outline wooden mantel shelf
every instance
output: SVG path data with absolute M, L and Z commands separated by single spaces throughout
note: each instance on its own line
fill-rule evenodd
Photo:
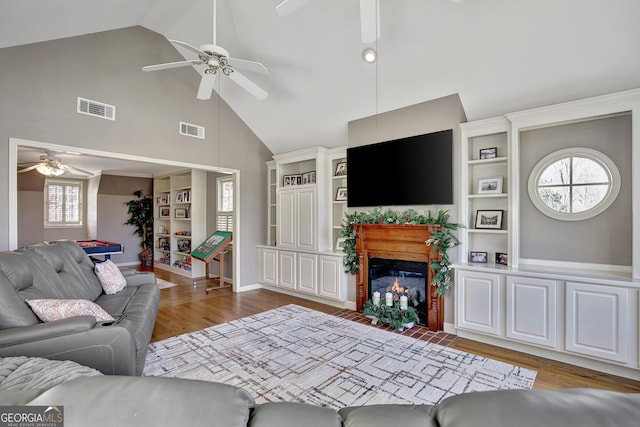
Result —
M 439 225 L 425 224 L 412 225 L 408 224 L 354 224 L 356 235 L 356 252 L 359 258 L 360 268 L 356 276 L 356 300 L 357 310 L 361 312 L 365 302 L 369 299 L 368 290 L 368 261 L 369 257 L 425 262 L 430 266 L 431 260 L 439 259 L 440 253 L 431 246 L 427 246 L 425 242 L 429 239 L 433 231 L 438 229 Z M 427 307 L 428 305 L 428 319 L 427 324 L 429 329 L 434 331 L 443 329 L 444 323 L 444 313 L 443 298 L 436 294 L 434 287 L 429 285 Z M 429 267 L 428 271 L 427 284 L 431 283 L 433 273 Z

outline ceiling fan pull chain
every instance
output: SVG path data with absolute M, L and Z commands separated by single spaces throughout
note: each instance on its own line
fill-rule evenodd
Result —
M 217 15 L 217 0 L 213 0 L 213 45 L 217 45 L 216 35 L 217 25 L 216 17 Z

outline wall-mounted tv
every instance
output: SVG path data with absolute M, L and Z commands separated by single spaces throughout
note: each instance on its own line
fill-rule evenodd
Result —
M 363 207 L 415 205 L 438 205 L 453 204 L 453 131 L 449 129 L 443 131 L 351 148 L 347 148 L 347 206 L 352 207 Z

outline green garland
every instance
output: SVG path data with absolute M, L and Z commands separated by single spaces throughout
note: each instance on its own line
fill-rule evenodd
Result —
M 384 211 L 380 208 L 376 208 L 368 212 L 362 212 L 346 213 L 342 225 L 340 235 L 345 238 L 344 251 L 346 255 L 344 259 L 345 271 L 354 274 L 360 269 L 358 256 L 356 252 L 356 238 L 354 224 L 432 224 L 440 226 L 439 230 L 432 233 L 432 237 L 424 243 L 429 246 L 433 245 L 441 254 L 440 260 L 433 260 L 430 265 L 434 274 L 431 285 L 435 287 L 438 295 L 442 295 L 451 285 L 451 277 L 450 260 L 447 250 L 458 245 L 460 241 L 451 233 L 461 225 L 449 222 L 448 210 L 439 209 L 435 214 L 430 211 L 425 213 L 411 209 L 401 212 L 389 209 Z

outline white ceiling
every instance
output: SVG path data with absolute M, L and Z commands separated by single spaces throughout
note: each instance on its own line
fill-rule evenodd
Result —
M 279 17 L 274 8 L 282 0 L 218 0 L 217 42 L 228 50 L 232 57 L 261 61 L 271 72 L 266 76 L 243 73 L 270 93 L 267 99 L 259 102 L 227 79 L 218 88 L 223 98 L 275 154 L 315 145 L 333 147 L 346 145 L 348 121 L 458 93 L 470 121 L 537 106 L 640 87 L 640 24 L 640 0 L 465 0 L 458 4 L 450 0 L 381 0 L 381 38 L 374 44 L 380 55 L 375 66 L 362 62 L 358 0 L 312 0 L 289 17 Z M 0 48 L 138 25 L 197 46 L 213 41 L 212 0 L 116 0 L 104 1 L 68 0 L 0 0 Z

